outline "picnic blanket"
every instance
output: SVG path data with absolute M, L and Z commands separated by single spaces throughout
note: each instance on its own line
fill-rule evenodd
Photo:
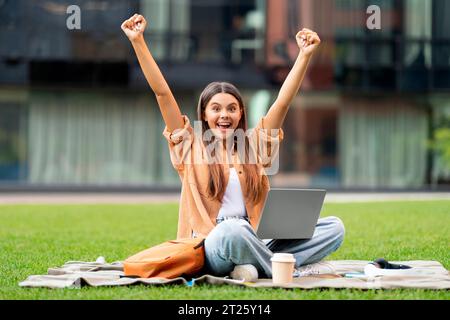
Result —
M 177 284 L 189 286 L 204 283 L 219 285 L 233 285 L 249 287 L 274 287 L 307 289 L 326 288 L 382 289 L 397 289 L 402 288 L 442 290 L 450 288 L 450 279 L 449 272 L 438 261 L 394 261 L 392 262 L 411 266 L 413 271 L 403 275 L 377 276 L 366 276 L 355 278 L 345 277 L 349 273 L 363 273 L 366 265 L 372 261 L 354 260 L 336 260 L 325 262 L 332 268 L 333 272 L 295 278 L 292 283 L 285 285 L 274 284 L 271 279 L 259 279 L 253 282 L 245 282 L 241 280 L 235 280 L 228 277 L 218 277 L 206 274 L 193 279 L 177 278 L 172 279 L 158 278 L 136 278 L 124 276 L 123 265 L 120 261 L 110 263 L 100 262 L 69 261 L 59 267 L 49 268 L 47 275 L 32 275 L 18 284 L 22 287 L 73 288 L 84 286 L 98 287 L 103 286 L 119 286 L 140 284 L 147 285 L 160 285 Z

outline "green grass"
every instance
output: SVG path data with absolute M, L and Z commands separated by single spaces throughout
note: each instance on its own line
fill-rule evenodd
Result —
M 202 285 L 191 287 L 176 285 L 157 287 L 139 285 L 127 287 L 114 287 L 66 289 L 22 288 L 17 284 L 31 274 L 46 274 L 47 268 L 58 266 L 69 260 L 94 261 L 100 254 L 110 262 L 121 260 L 143 249 L 175 237 L 178 208 L 176 204 L 153 205 L 0 205 L 0 299 L 442 299 L 449 300 L 450 294 L 446 291 L 418 290 L 291 290 Z M 346 259 L 371 260 L 381 257 L 391 260 L 439 260 L 448 270 L 450 265 L 449 247 L 450 239 L 450 201 L 431 201 L 427 202 L 407 202 L 326 204 L 322 216 L 335 215 L 342 219 L 346 227 L 346 237 L 342 247 L 326 259 Z

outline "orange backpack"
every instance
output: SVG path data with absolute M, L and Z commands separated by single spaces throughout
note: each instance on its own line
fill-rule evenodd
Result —
M 188 276 L 199 272 L 203 267 L 205 258 L 204 247 L 204 238 L 185 238 L 181 239 L 168 241 L 140 252 L 126 259 L 123 264 L 125 276 L 137 276 L 143 278 L 158 277 L 169 278 L 175 278 L 184 275 Z

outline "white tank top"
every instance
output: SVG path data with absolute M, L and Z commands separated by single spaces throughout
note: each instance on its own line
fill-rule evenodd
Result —
M 236 216 L 241 217 L 245 217 L 247 216 L 244 199 L 238 175 L 235 168 L 230 168 L 229 174 L 230 174 L 228 183 L 223 197 L 222 204 L 218 214 L 218 219 L 221 218 Z

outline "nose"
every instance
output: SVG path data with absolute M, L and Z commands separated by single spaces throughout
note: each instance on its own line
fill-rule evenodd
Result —
M 220 118 L 222 119 L 224 118 L 228 118 L 229 115 L 227 110 L 222 110 L 220 114 Z

